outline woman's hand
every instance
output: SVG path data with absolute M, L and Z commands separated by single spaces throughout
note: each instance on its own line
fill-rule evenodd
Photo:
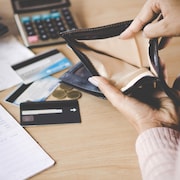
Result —
M 174 129 L 178 129 L 179 127 L 179 116 L 177 110 L 177 109 L 172 102 L 167 96 L 167 95 L 162 92 L 157 93 L 156 96 L 159 99 L 160 103 L 160 108 L 158 109 L 153 108 L 145 103 L 141 102 L 136 99 L 132 97 L 127 96 L 122 93 L 108 81 L 104 78 L 99 76 L 95 76 L 90 78 L 89 77 L 89 81 L 100 89 L 106 97 L 112 104 L 115 108 L 116 108 L 128 118 L 131 124 L 135 127 L 138 132 L 139 133 L 140 133 L 150 128 L 159 127 L 169 127 Z
M 133 36 L 138 32 L 143 29 L 144 35 L 148 38 L 163 37 L 167 37 L 180 36 L 180 19 L 179 21 L 180 13 L 180 0 L 147 0 L 143 7 L 137 16 L 131 24 L 120 36 L 120 38 L 125 39 L 129 38 Z M 162 17 L 162 19 L 161 20 L 154 22 L 153 21 L 160 13 Z

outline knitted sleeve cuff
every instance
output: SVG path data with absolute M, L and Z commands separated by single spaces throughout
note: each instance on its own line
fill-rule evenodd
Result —
M 136 152 L 138 156 L 139 163 L 141 170 L 143 178 L 144 179 L 160 179 L 164 177 L 165 180 L 168 177 L 167 174 L 172 176 L 173 170 L 174 172 L 175 161 L 177 154 L 177 150 L 179 145 L 180 133 L 180 132 L 174 130 L 169 128 L 161 127 L 157 127 L 159 128 L 154 128 L 147 130 L 138 136 L 136 143 Z

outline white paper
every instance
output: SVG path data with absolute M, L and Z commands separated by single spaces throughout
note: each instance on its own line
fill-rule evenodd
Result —
M 2 62 L 6 62 L 8 64 L 13 65 L 28 59 L 36 55 L 29 49 L 20 43 L 14 36 L 10 35 L 6 36 L 4 36 L 0 38 L 0 63 Z
M 39 146 L 36 142 L 17 122 L 0 104 L 0 179 L 4 180 L 21 180 L 26 179 L 48 168 L 54 164 L 54 160 Z
M 11 67 L 9 64 L 2 62 L 0 62 L 0 91 L 1 91 L 14 86 L 22 82 L 22 80 L 17 74 Z
M 35 56 L 35 55 L 31 50 L 27 48 L 18 41 L 15 37 L 11 35 L 7 35 L 0 38 L 0 91 L 1 91 L 14 86 L 23 81 L 21 79 L 17 74 L 11 67 L 13 65 L 26 60 L 30 58 Z

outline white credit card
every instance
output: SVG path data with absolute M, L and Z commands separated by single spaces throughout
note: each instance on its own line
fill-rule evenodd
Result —
M 38 55 L 32 58 L 17 64 L 13 65 L 12 67 L 21 78 L 22 79 L 24 84 L 28 84 L 33 82 L 44 77 L 48 76 L 63 70 L 71 66 L 72 64 L 69 59 L 68 59 L 60 52 L 56 49 L 52 50 L 43 54 Z
M 56 89 L 59 84 L 59 79 L 51 76 L 50 76 L 43 78 L 32 83 L 27 85 L 23 84 L 19 87 L 10 95 L 4 100 L 11 103 L 18 105 L 23 102 L 31 101 L 32 102 L 36 102 L 45 101 L 50 94 Z

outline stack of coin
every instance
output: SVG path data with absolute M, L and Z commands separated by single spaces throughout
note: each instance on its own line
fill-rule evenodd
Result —
M 66 98 L 76 100 L 74 99 L 79 99 L 82 95 L 82 93 L 80 91 L 76 90 L 73 89 L 73 87 L 63 83 L 62 82 L 59 86 L 52 94 L 55 98 L 61 99 L 65 99 Z

